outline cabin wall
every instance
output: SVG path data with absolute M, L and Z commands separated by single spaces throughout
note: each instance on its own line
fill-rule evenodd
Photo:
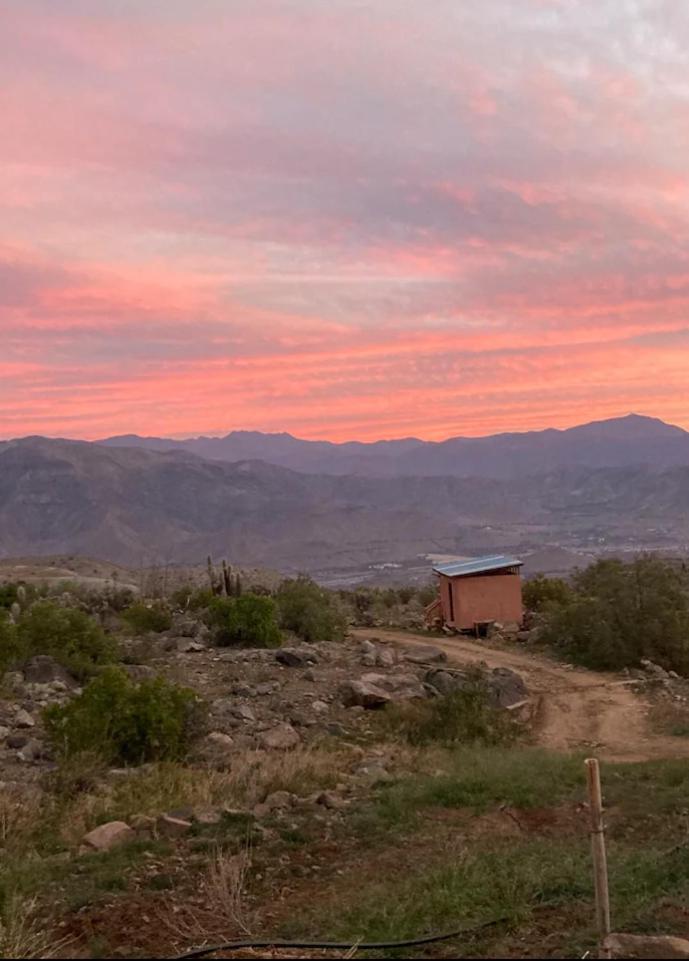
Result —
M 512 622 L 521 623 L 523 616 L 521 578 L 519 574 L 498 574 L 465 577 L 452 579 L 444 576 L 440 577 L 440 594 L 444 621 L 450 626 L 460 629 L 471 629 L 476 622 L 483 621 Z

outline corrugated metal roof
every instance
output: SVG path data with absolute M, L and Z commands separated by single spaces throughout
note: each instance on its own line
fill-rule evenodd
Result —
M 516 558 L 504 555 L 492 555 L 461 561 L 452 561 L 435 565 L 432 570 L 436 573 L 452 577 L 458 577 L 500 570 L 505 568 L 522 566 L 522 562 Z

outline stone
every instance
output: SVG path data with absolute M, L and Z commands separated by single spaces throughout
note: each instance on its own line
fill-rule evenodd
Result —
M 300 742 L 300 737 L 297 731 L 289 724 L 284 723 L 263 732 L 258 735 L 259 744 L 263 747 L 270 750 L 289 750 L 297 746 Z
M 29 712 L 24 709 L 19 709 L 15 715 L 13 723 L 15 727 L 22 729 L 33 728 L 35 725 L 35 721 Z
M 517 632 L 516 637 L 517 642 L 524 643 L 528 642 L 530 640 L 532 633 L 530 630 L 521 630 Z
M 361 658 L 361 662 L 362 666 L 372 667 L 376 666 L 377 662 L 377 657 L 375 653 L 364 653 Z
M 361 681 L 366 684 L 374 686 L 392 695 L 393 700 L 404 700 L 425 697 L 425 689 L 416 675 L 403 673 L 380 674 L 376 673 L 369 673 L 362 676 Z
M 118 845 L 132 841 L 136 838 L 136 832 L 123 821 L 113 821 L 101 825 L 88 833 L 83 837 L 82 842 L 87 848 L 98 851 L 107 851 Z
M 274 792 L 267 796 L 263 803 L 267 806 L 270 811 L 281 810 L 285 810 L 293 806 L 296 800 L 296 796 L 289 792 L 282 790 Z
M 76 682 L 65 668 L 49 655 L 37 655 L 29 659 L 23 670 L 24 679 L 27 683 L 36 684 L 46 684 L 57 681 L 63 682 L 66 686 L 74 686 Z
M 156 829 L 158 834 L 165 837 L 176 839 L 184 836 L 192 829 L 192 821 L 166 814 L 158 816 L 156 823 Z
M 528 698 L 528 690 L 524 681 L 520 675 L 508 668 L 495 668 L 490 673 L 487 680 L 490 693 L 490 699 L 494 706 L 508 708 L 524 701 Z
M 172 629 L 172 634 L 182 638 L 195 638 L 200 632 L 203 625 L 198 621 L 191 617 L 180 615 L 173 616 Z
M 130 818 L 129 825 L 135 832 L 138 838 L 151 839 L 155 837 L 156 831 L 156 819 L 152 817 L 141 814 L 137 814 Z
M 641 659 L 640 664 L 645 673 L 655 678 L 664 680 L 669 677 L 668 672 L 659 665 L 647 659 Z
M 236 717 L 244 721 L 252 722 L 257 719 L 253 710 L 249 705 L 243 704 L 237 704 L 232 709 L 232 714 Z
M 325 702 L 321 700 L 317 700 L 311 703 L 311 707 L 313 711 L 319 714 L 325 713 L 329 711 L 329 705 Z
M 208 734 L 205 739 L 206 744 L 210 747 L 215 748 L 229 748 L 233 746 L 234 742 L 232 737 L 224 732 L 215 731 Z
M 421 664 L 432 663 L 446 662 L 448 658 L 446 653 L 440 649 L 431 645 L 423 645 L 406 650 L 403 654 L 403 659 L 411 663 Z
M 341 684 L 339 690 L 340 697 L 345 707 L 361 707 L 368 710 L 381 709 L 392 700 L 391 695 L 375 685 L 361 680 L 348 680 Z
M 198 653 L 206 650 L 206 646 L 198 641 L 182 638 L 177 642 L 177 650 L 181 653 Z
M 7 727 L 0 725 L 0 740 L 3 740 L 7 738 L 10 734 L 10 729 Z
M 305 666 L 310 663 L 316 663 L 318 660 L 318 654 L 311 648 L 304 645 L 297 648 L 291 648 L 287 647 L 278 649 L 275 653 L 275 658 L 277 662 L 285 666 L 292 667 L 296 667 Z
M 255 695 L 260 696 L 267 696 L 273 693 L 277 686 L 272 682 L 263 682 L 256 685 L 255 690 Z
M 347 801 L 336 793 L 332 791 L 324 791 L 316 798 L 316 803 L 330 810 L 341 810 L 347 807 Z
M 394 667 L 395 663 L 395 657 L 393 651 L 387 648 L 381 648 L 376 652 L 375 659 L 375 666 L 382 667 Z
M 370 655 L 376 653 L 376 647 L 375 643 L 371 640 L 362 640 L 360 644 L 360 650 L 363 655 Z
M 312 668 L 308 668 L 304 671 L 302 676 L 304 680 L 311 682 L 316 682 L 317 678 L 315 673 Z
M 17 754 L 17 759 L 23 762 L 29 763 L 40 759 L 44 753 L 44 747 L 37 739 L 29 739 L 21 748 Z
M 214 808 L 207 808 L 195 811 L 193 815 L 194 821 L 203 826 L 214 826 L 221 823 L 224 813 L 222 809 Z

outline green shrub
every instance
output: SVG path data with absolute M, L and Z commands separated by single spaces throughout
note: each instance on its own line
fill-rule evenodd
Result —
M 93 674 L 98 667 L 116 661 L 117 650 L 114 642 L 106 636 L 101 627 L 85 613 L 77 609 L 60 607 L 48 601 L 41 601 L 32 605 L 21 617 L 16 629 L 19 655 L 25 659 L 40 654 L 51 655 L 76 677 L 83 680 Z
M 465 744 L 500 745 L 514 741 L 518 728 L 508 713 L 491 705 L 488 690 L 478 672 L 463 689 L 444 696 L 421 701 L 410 701 L 390 705 L 383 716 L 385 726 L 401 736 L 409 743 L 415 746 L 422 746 L 433 742 L 446 745 Z
M 52 705 L 43 712 L 49 739 L 59 754 L 68 758 L 84 752 L 100 755 L 109 763 L 136 764 L 157 760 L 178 760 L 184 756 L 192 740 L 200 731 L 201 706 L 195 694 L 190 690 L 168 682 L 161 678 L 134 683 L 121 668 L 109 667 L 87 685 L 82 694 L 64 706 Z
M 284 581 L 278 590 L 276 598 L 280 614 L 280 622 L 282 627 L 293 632 L 306 642 L 340 640 L 345 636 L 345 620 L 332 595 L 309 578 L 300 577 L 296 579 Z
M 0 676 L 6 670 L 12 666 L 14 662 L 21 660 L 21 647 L 15 626 L 7 615 L 4 610 L 0 609 Z
M 681 572 L 669 564 L 654 556 L 643 556 L 628 564 L 617 560 L 599 561 L 574 576 L 571 599 L 548 610 L 540 637 L 572 660 L 591 668 L 612 670 L 638 665 L 641 659 L 648 658 L 667 668 L 689 675 L 689 601 Z
M 572 589 L 566 581 L 560 578 L 538 575 L 525 582 L 523 589 L 523 600 L 524 606 L 528 611 L 538 612 L 550 605 L 568 603 L 572 598 Z
M 248 593 L 239 597 L 216 597 L 210 602 L 206 620 L 213 633 L 214 643 L 219 646 L 275 647 L 281 644 L 281 635 L 277 620 L 277 611 L 275 603 L 272 598 Z
M 145 634 L 150 632 L 159 633 L 170 629 L 172 621 L 171 611 L 164 602 L 159 601 L 149 604 L 139 601 L 133 604 L 123 612 L 121 616 L 136 634 Z

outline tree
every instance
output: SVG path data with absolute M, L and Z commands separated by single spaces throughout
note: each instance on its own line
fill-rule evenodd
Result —
M 269 597 L 262 597 L 248 592 L 240 597 L 215 597 L 209 605 L 207 619 L 209 625 L 214 631 L 214 641 L 219 646 L 276 647 L 280 645 L 281 635 L 277 620 L 277 610 L 274 600 Z

